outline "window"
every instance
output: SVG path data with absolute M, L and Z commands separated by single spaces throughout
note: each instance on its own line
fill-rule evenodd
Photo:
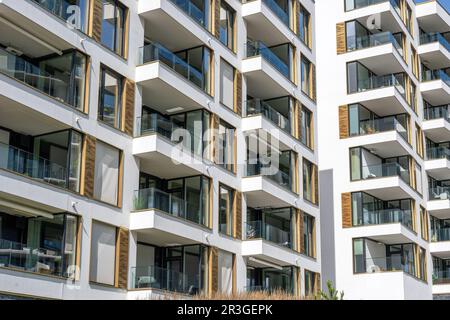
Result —
M 315 77 L 315 68 L 313 64 L 304 56 L 302 54 L 301 59 L 301 86 L 303 93 L 304 93 L 313 100 L 317 99 L 316 98 Z
M 421 231 L 421 235 L 424 240 L 428 241 L 429 239 L 429 218 L 427 210 L 421 206 L 420 209 L 420 217 Z
M 419 247 L 419 254 L 418 258 L 419 260 L 419 264 L 418 277 L 424 281 L 427 281 L 427 257 L 425 248 Z
M 220 121 L 218 135 L 218 160 L 217 164 L 220 165 L 229 171 L 234 172 L 235 168 L 235 128 L 229 125 L 223 121 Z
M 221 82 L 220 91 L 220 102 L 227 107 L 232 110 L 234 110 L 234 102 L 235 98 L 234 94 L 235 90 L 234 91 L 235 75 L 236 71 L 231 65 L 222 59 L 221 58 L 220 69 L 220 78 Z
M 92 221 L 91 247 L 90 264 L 90 281 L 113 286 L 115 282 L 116 245 L 116 234 L 117 228 L 98 221 Z
M 103 11 L 101 37 L 101 43 L 111 50 L 122 56 L 124 55 L 125 45 L 125 22 L 127 13 L 127 9 L 117 0 L 103 0 Z
M 0 212 L 0 266 L 5 267 L 32 272 L 63 277 L 70 277 L 74 276 L 76 261 L 77 248 L 78 220 L 76 216 L 64 213 L 52 215 L 49 213 L 50 217 L 30 217 L 25 215 L 21 215 L 20 211 L 4 206 Z
M 220 1 L 220 41 L 229 48 L 234 51 L 235 50 L 234 46 L 235 38 L 235 18 L 236 14 L 234 10 L 224 1 Z
M 301 109 L 300 140 L 300 141 L 309 148 L 313 149 L 313 116 L 312 112 L 308 109 L 302 105 Z
M 308 297 L 316 295 L 320 289 L 320 274 L 310 271 L 305 269 L 304 273 L 305 279 L 305 296 Z
M 410 99 L 409 103 L 414 112 L 417 113 L 417 92 L 416 87 L 411 80 L 410 78 L 409 80 L 410 84 L 409 89 L 410 90 L 409 95 L 409 99 Z
M 302 6 L 300 4 L 300 16 L 298 29 L 299 31 L 299 36 L 302 41 L 310 48 L 312 47 L 312 41 L 311 36 L 312 32 L 311 27 L 312 26 L 311 21 L 311 16 L 309 12 Z
M 98 113 L 99 119 L 111 126 L 119 129 L 121 128 L 122 106 L 122 96 L 123 78 L 117 74 L 105 68 L 102 68 L 101 73 L 100 101 Z
M 234 195 L 235 191 L 232 189 L 222 185 L 220 185 L 219 190 L 219 232 L 225 234 L 229 236 L 233 236 L 233 226 L 234 220 L 233 222 L 234 210 Z
M 412 45 L 411 46 L 411 62 L 413 69 L 413 73 L 418 80 L 419 78 L 419 60 L 418 55 L 416 51 Z
M 303 217 L 303 234 L 302 234 L 304 246 L 302 248 L 302 253 L 306 255 L 311 257 L 315 257 L 316 255 L 315 244 L 315 218 L 312 216 L 305 213 L 302 213 Z
M 304 158 L 303 161 L 303 195 L 304 199 L 314 204 L 318 204 L 318 192 L 317 179 L 318 181 L 317 172 L 317 166 Z
M 118 191 L 119 177 L 120 155 L 120 151 L 113 147 L 97 140 L 96 145 L 95 164 L 94 187 L 94 198 L 101 201 L 114 205 L 118 205 Z
M 419 156 L 423 158 L 424 157 L 423 138 L 423 133 L 421 129 L 417 123 L 416 124 L 416 151 Z

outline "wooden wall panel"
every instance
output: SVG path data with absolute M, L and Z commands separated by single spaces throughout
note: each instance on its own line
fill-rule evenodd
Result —
M 339 133 L 340 139 L 346 138 L 349 137 L 349 125 L 348 106 L 346 105 L 342 105 L 344 106 L 339 106 Z
M 94 185 L 95 165 L 96 143 L 96 138 L 89 135 L 84 135 L 83 152 L 83 160 L 81 178 L 81 188 L 80 193 L 86 197 L 93 198 L 94 194 Z
M 304 213 L 301 211 L 299 211 L 299 229 L 300 247 L 300 251 L 301 253 L 305 253 L 305 244 L 303 235 L 304 233 Z
M 211 295 L 218 292 L 219 271 L 218 268 L 218 248 L 216 247 L 211 247 L 209 248 L 210 252 L 209 256 L 210 272 L 210 278 L 209 287 L 210 285 L 209 291 L 210 295 Z
M 341 196 L 342 216 L 342 224 L 343 228 L 347 228 L 352 227 L 352 218 L 351 197 L 351 193 L 342 193 Z
M 92 0 L 92 12 L 90 16 L 91 20 L 90 26 L 91 24 L 91 26 L 89 35 L 95 40 L 100 43 L 101 41 L 102 24 L 103 16 L 103 5 L 102 0 Z
M 242 193 L 238 191 L 235 191 L 235 209 L 234 230 L 234 237 L 242 240 Z
M 240 116 L 242 116 L 242 103 L 243 105 L 242 96 L 242 74 L 238 71 L 236 69 L 235 76 L 235 104 L 234 102 L 235 108 L 235 112 Z
M 123 131 L 130 136 L 133 136 L 134 132 L 134 126 L 135 104 L 135 83 L 131 80 L 125 79 L 124 87 L 123 102 L 124 109 L 123 111 L 124 115 L 122 118 L 123 123 L 122 124 Z
M 128 270 L 129 248 L 129 230 L 124 228 L 119 228 L 118 232 L 118 236 L 116 250 L 116 287 L 123 289 L 128 289 Z
M 346 44 L 346 31 L 345 22 L 341 23 L 338 23 L 336 26 L 337 49 L 337 53 L 340 54 L 342 54 L 346 52 L 347 51 Z

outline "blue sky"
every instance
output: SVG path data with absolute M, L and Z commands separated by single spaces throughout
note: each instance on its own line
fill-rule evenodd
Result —
M 442 5 L 445 6 L 448 11 L 450 11 L 450 0 L 439 0 Z M 416 3 L 424 2 L 427 0 L 416 0 Z

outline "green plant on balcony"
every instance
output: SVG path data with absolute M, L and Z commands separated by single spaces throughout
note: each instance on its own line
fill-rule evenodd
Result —
M 328 292 L 323 292 L 325 291 L 320 290 L 318 294 L 318 299 L 323 300 L 343 300 L 344 294 L 344 292 L 342 291 L 337 291 L 333 286 L 332 282 L 329 279 L 327 282 L 327 286 Z

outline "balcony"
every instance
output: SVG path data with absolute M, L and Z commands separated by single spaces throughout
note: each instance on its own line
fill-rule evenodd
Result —
M 436 272 L 433 272 L 432 279 L 433 277 L 433 285 L 448 284 L 450 284 L 450 271 L 440 271 Z
M 78 6 L 80 10 L 80 24 L 76 27 L 80 30 L 87 33 L 87 28 L 88 20 L 87 16 L 88 12 L 88 5 L 82 0 L 36 0 L 31 0 L 52 14 L 65 22 L 70 20 L 72 16 L 72 10 L 68 10 L 70 6 Z
M 270 101 L 266 101 L 259 99 L 252 99 L 248 100 L 244 103 L 245 107 L 246 116 L 252 116 L 261 115 L 263 116 L 285 132 L 291 134 L 291 120 L 273 107 L 271 106 Z M 289 109 L 289 104 L 286 108 Z
M 84 110 L 85 79 L 86 65 L 86 57 L 78 51 L 74 51 L 55 57 L 35 59 L 30 63 L 31 59 L 25 59 L 24 56 L 18 56 L 7 50 L 0 48 L 0 73 L 1 73 L 34 88 L 40 92 L 74 108 L 80 110 Z
M 422 72 L 422 82 L 420 85 L 420 89 L 422 93 L 423 98 L 432 105 L 444 105 L 450 102 L 450 97 L 450 74 L 449 76 L 450 69 L 439 69 L 435 70 L 425 69 Z
M 444 141 L 450 141 L 450 124 L 449 105 L 433 106 L 425 102 L 424 105 L 424 120 L 422 128 L 426 136 L 433 141 L 441 142 Z
M 433 242 L 437 242 L 450 241 L 450 227 L 440 227 L 435 230 L 432 230 L 431 233 L 431 241 Z
M 247 168 L 246 175 L 248 177 L 254 176 L 258 176 L 262 175 L 278 185 L 290 191 L 293 191 L 292 181 L 290 173 L 281 171 L 282 170 L 276 170 L 277 172 L 273 174 L 263 174 L 269 170 L 269 168 L 266 168 L 261 165 L 257 164 L 248 164 L 246 168 Z
M 262 221 L 249 221 L 246 225 L 246 240 L 257 239 L 263 239 L 274 243 L 280 246 L 283 246 L 288 248 L 292 248 L 292 240 L 290 232 L 279 228 L 273 225 L 266 223 Z
M 290 15 L 288 7 L 291 5 L 290 1 L 274 0 L 241 0 L 242 4 L 242 15 L 247 24 L 247 33 L 249 37 L 262 40 L 266 43 L 271 44 L 290 41 L 292 37 L 293 33 L 290 29 Z
M 293 267 L 285 266 L 287 267 L 264 267 L 260 265 L 258 266 L 252 262 L 247 265 L 247 285 L 244 289 L 248 292 L 264 291 L 270 293 L 280 291 L 293 294 L 295 287 L 295 273 Z
M 373 134 L 390 131 L 396 131 L 407 143 L 408 139 L 408 131 L 399 120 L 397 120 L 396 116 L 388 116 L 374 119 L 362 120 L 359 121 L 359 135 Z
M 291 71 L 292 51 L 291 47 L 288 43 L 272 46 L 268 46 L 260 41 L 253 41 L 249 40 L 247 43 L 247 58 L 242 61 L 242 72 L 247 76 L 247 89 L 250 96 L 262 99 L 292 95 L 295 86 L 291 80 L 292 73 Z
M 209 59 L 210 51 L 205 47 L 199 47 L 173 52 L 161 44 L 154 42 L 146 45 L 139 50 L 139 65 L 136 71 L 136 80 L 143 88 L 143 105 L 157 106 L 157 111 L 164 112 L 171 109 L 190 110 L 204 108 L 211 98 L 209 94 L 210 90 L 210 80 Z M 196 64 L 188 62 L 179 56 L 184 54 L 190 56 L 190 61 L 196 61 Z
M 200 294 L 200 280 L 198 275 L 190 275 L 180 272 L 155 266 L 150 266 L 146 267 L 131 267 L 132 280 L 131 289 L 155 289 L 190 295 Z
M 450 44 L 447 39 L 445 35 L 438 32 L 433 32 L 429 33 L 422 33 L 420 37 L 420 45 L 418 51 L 422 61 L 426 61 L 427 67 L 434 69 L 439 69 L 446 68 L 450 66 L 449 62 L 450 56 Z
M 347 55 L 345 55 L 346 61 L 358 61 L 377 74 L 396 73 L 401 72 L 406 68 L 406 64 L 403 58 L 404 51 L 402 45 L 402 36 L 400 33 L 394 34 L 389 31 L 365 35 L 351 35 L 347 34 L 346 40 L 347 48 Z M 371 50 L 363 50 L 369 48 Z M 348 23 L 347 24 L 347 28 L 349 28 Z
M 358 226 L 378 225 L 383 224 L 388 224 L 399 223 L 412 230 L 413 226 L 412 214 L 411 210 L 405 210 L 394 208 L 389 209 L 371 210 L 365 210 L 357 223 Z
M 429 175 L 435 179 L 440 180 L 445 180 L 450 179 L 450 149 L 444 146 L 440 146 L 432 147 L 428 146 L 426 152 L 425 169 Z

